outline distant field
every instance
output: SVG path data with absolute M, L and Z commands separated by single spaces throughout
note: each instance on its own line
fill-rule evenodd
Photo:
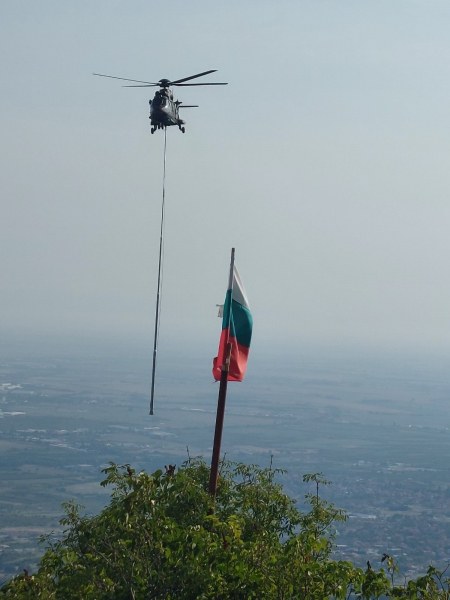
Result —
M 274 369 L 272 360 L 256 359 L 245 383 L 230 385 L 222 448 L 228 459 L 269 465 L 272 455 L 275 465 L 289 470 L 283 481 L 287 491 L 301 501 L 306 490 L 300 479 L 305 472 L 321 471 L 334 483 L 323 493 L 352 515 L 347 524 L 340 526 L 338 553 L 363 565 L 369 557 L 372 563 L 385 552 L 396 554 L 405 573 L 423 569 L 430 560 L 442 565 L 450 559 L 450 407 L 450 381 L 446 371 L 431 363 L 404 360 L 325 356 L 315 353 L 309 360 L 303 356 Z M 0 448 L 2 459 L 2 484 L 0 488 L 0 581 L 25 568 L 33 568 L 42 550 L 36 540 L 43 533 L 58 529 L 62 502 L 73 499 L 86 507 L 87 512 L 97 512 L 107 501 L 107 494 L 99 485 L 102 468 L 112 461 L 151 471 L 170 463 L 181 464 L 189 455 L 210 458 L 218 387 L 211 382 L 208 369 L 198 366 L 194 357 L 180 362 L 176 373 L 161 366 L 155 417 L 148 417 L 149 361 L 146 355 L 125 348 L 123 357 L 118 353 L 53 352 L 49 349 L 11 348 L 0 348 Z

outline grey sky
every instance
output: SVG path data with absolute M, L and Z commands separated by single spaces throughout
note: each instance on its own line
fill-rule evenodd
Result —
M 201 108 L 185 110 L 187 133 L 168 129 L 166 238 L 162 336 L 217 340 L 220 326 L 214 304 L 224 301 L 230 246 L 236 246 L 236 258 L 255 319 L 254 344 L 261 347 L 272 340 L 353 342 L 449 346 L 450 283 L 448 275 L 450 204 L 450 102 L 450 6 L 446 0 L 309 1 L 207 2 L 95 1 L 3 0 L 0 6 L 0 46 L 2 58 L 1 131 L 1 326 L 9 330 L 124 332 L 152 336 L 161 192 L 163 134 L 149 135 L 148 102 L 152 89 L 123 89 L 118 81 L 91 77 L 98 72 L 139 79 L 179 78 L 211 68 L 219 70 L 204 81 L 229 81 L 228 87 L 177 88 L 176 97 Z

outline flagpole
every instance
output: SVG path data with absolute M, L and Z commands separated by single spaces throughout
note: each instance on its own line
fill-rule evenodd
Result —
M 209 488 L 209 492 L 213 498 L 216 494 L 221 444 L 223 428 L 226 399 L 229 367 L 232 345 L 228 338 L 226 342 L 226 350 L 224 360 L 221 369 L 221 377 L 219 386 L 218 401 L 214 439 L 213 449 L 210 473 Z M 231 256 L 228 289 L 231 289 L 231 296 L 230 301 L 232 301 L 232 293 L 234 265 L 235 247 L 231 251 Z M 229 332 L 230 321 L 231 317 L 231 305 L 228 316 L 227 332 Z

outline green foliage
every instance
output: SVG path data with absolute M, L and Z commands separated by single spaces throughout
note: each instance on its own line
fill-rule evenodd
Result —
M 97 516 L 83 516 L 78 505 L 67 503 L 62 524 L 66 527 L 62 539 L 56 542 L 47 539 L 47 548 L 36 574 L 16 577 L 0 589 L 0 598 L 57 600 L 230 599 L 286 600 L 291 599 L 313 600 L 361 598 L 365 600 L 390 597 L 421 600 L 448 599 L 448 581 L 443 573 L 431 570 L 423 577 L 400 587 L 394 585 L 395 561 L 388 556 L 380 569 L 363 571 L 349 562 L 332 560 L 333 523 L 345 519 L 344 513 L 320 498 L 320 486 L 329 484 L 321 474 L 309 474 L 304 477 L 305 482 L 313 485 L 313 492 L 306 495 L 310 510 L 304 513 L 297 509 L 294 500 L 285 495 L 276 478 L 280 471 L 241 464 L 222 464 L 215 502 L 208 493 L 209 470 L 203 461 L 190 461 L 177 470 L 171 468 L 151 474 L 135 472 L 129 465 L 119 466 L 112 464 L 106 469 L 102 485 L 112 487 L 110 504 Z

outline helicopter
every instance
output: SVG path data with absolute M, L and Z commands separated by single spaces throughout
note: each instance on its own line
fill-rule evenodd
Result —
M 126 85 L 122 87 L 155 87 L 159 86 L 160 89 L 155 93 L 153 99 L 149 100 L 150 110 L 151 133 L 153 134 L 157 129 L 164 129 L 168 126 L 177 125 L 181 132 L 185 134 L 185 122 L 179 117 L 179 108 L 187 108 L 198 107 L 198 105 L 185 105 L 180 101 L 174 99 L 170 86 L 191 86 L 214 85 L 228 85 L 223 82 L 185 83 L 186 82 L 209 74 L 218 71 L 214 69 L 179 79 L 175 80 L 170 80 L 165 78 L 161 79 L 157 82 L 149 82 L 108 75 L 97 73 L 93 73 L 93 75 L 132 82 L 137 85 Z

